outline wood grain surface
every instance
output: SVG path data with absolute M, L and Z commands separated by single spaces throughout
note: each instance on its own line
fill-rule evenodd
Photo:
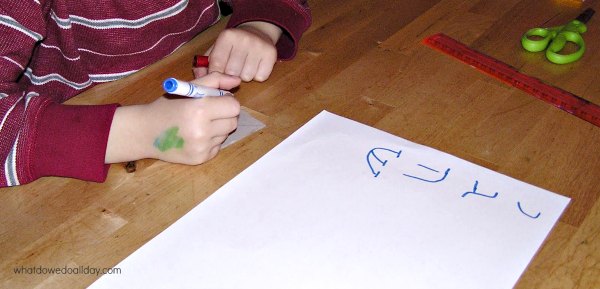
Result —
M 13 269 L 24 267 L 112 267 L 166 228 L 324 109 L 421 144 L 426 145 L 534 185 L 572 198 L 571 204 L 517 284 L 516 288 L 599 289 L 600 282 L 600 129 L 519 90 L 508 86 L 454 59 L 421 44 L 423 38 L 441 31 L 479 51 L 518 68 L 522 72 L 600 104 L 600 14 L 591 19 L 584 37 L 588 50 L 580 61 L 566 65 L 555 65 L 546 60 L 543 53 L 526 53 L 520 46 L 519 38 L 530 27 L 563 25 L 589 6 L 600 12 L 600 1 L 464 0 L 310 0 L 314 21 L 302 40 L 297 57 L 292 61 L 278 63 L 271 78 L 263 83 L 244 83 L 235 94 L 244 107 L 267 125 L 265 129 L 221 151 L 218 157 L 200 166 L 177 165 L 154 160 L 140 160 L 134 173 L 127 173 L 123 164 L 112 164 L 106 183 L 94 183 L 62 178 L 44 178 L 28 185 L 0 190 L 0 288 L 84 288 L 99 277 L 87 274 L 16 274 Z M 224 27 L 225 19 L 165 59 L 125 79 L 97 86 L 67 103 L 72 104 L 118 103 L 125 105 L 151 102 L 162 94 L 161 81 L 170 76 L 188 80 L 192 79 L 191 63 L 193 55 L 205 51 Z

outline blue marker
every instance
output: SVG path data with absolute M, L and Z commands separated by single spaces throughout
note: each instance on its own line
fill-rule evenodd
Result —
M 197 85 L 187 82 L 175 79 L 176 78 L 167 78 L 163 83 L 163 87 L 166 92 L 172 94 L 194 98 L 201 98 L 209 96 L 233 96 L 233 94 L 227 91 L 209 87 Z

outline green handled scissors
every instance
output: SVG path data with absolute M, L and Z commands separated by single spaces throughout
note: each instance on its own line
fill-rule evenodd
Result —
M 563 26 L 548 28 L 534 28 L 527 31 L 522 37 L 521 42 L 524 49 L 531 52 L 539 52 L 546 49 L 546 56 L 549 61 L 558 64 L 567 64 L 579 60 L 585 51 L 585 44 L 581 35 L 587 31 L 586 24 L 595 12 L 592 8 L 588 8 L 574 20 Z M 560 54 L 559 52 L 566 46 L 567 42 L 572 42 L 578 46 L 578 50 L 570 54 Z M 541 39 L 531 39 L 532 36 L 541 37 Z

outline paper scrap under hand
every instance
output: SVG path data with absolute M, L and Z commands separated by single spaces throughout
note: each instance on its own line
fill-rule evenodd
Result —
M 222 149 L 236 142 L 257 131 L 265 127 L 265 125 L 260 121 L 253 117 L 246 111 L 242 109 L 239 116 L 238 121 L 238 125 L 236 130 L 228 136 L 221 146 Z
M 104 275 L 90 288 L 164 288 L 259 289 L 444 288 L 477 289 L 512 288 L 568 204 L 569 199 L 438 151 L 327 112 L 322 112 L 313 119 L 175 223 L 117 265 L 121 270 L 121 275 Z

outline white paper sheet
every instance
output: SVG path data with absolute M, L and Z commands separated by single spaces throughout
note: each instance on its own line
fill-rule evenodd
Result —
M 90 288 L 164 288 L 257 289 L 446 288 L 474 289 L 512 288 L 569 202 L 567 198 L 516 180 L 444 153 L 329 113 L 322 112 L 258 161 L 240 174 L 171 226 L 116 266 L 122 269 L 122 275 L 104 275 Z

